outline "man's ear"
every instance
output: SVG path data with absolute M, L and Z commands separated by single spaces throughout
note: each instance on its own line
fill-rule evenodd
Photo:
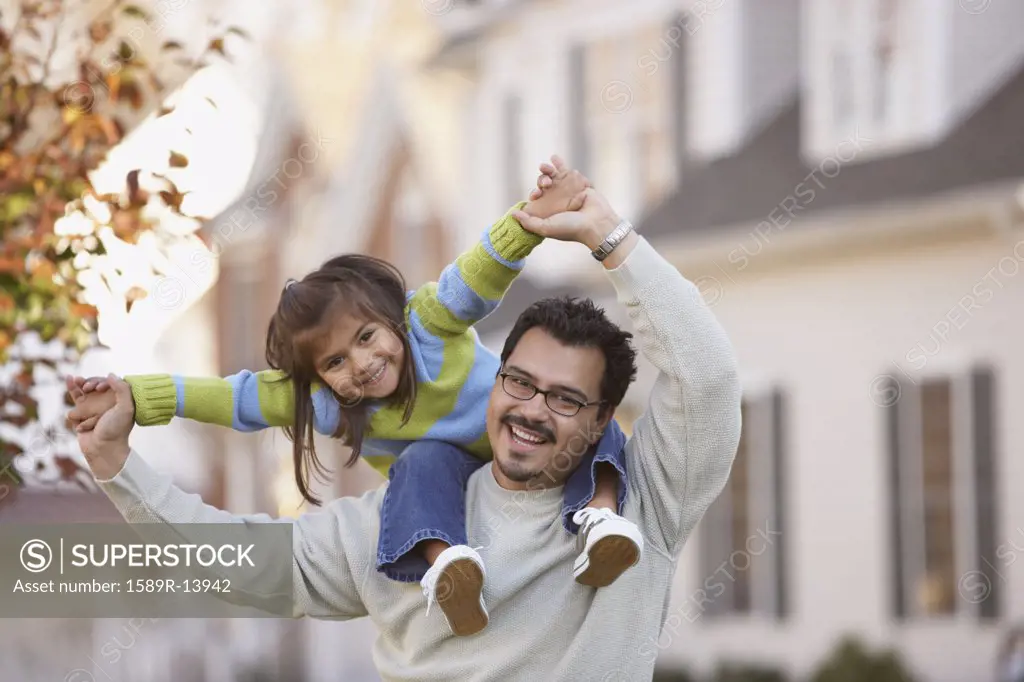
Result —
M 600 439 L 611 420 L 614 418 L 615 410 L 615 406 L 607 406 L 599 411 L 599 415 L 595 425 L 594 432 L 595 434 L 591 443 L 592 445 L 597 443 Z

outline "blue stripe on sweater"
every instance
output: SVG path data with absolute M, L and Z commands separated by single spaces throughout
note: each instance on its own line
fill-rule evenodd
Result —
M 177 375 L 173 375 L 172 379 L 175 386 L 176 394 L 176 398 L 175 417 L 184 418 L 184 397 L 185 387 L 184 389 L 185 380 L 184 376 Z
M 336 431 L 340 422 L 340 410 L 338 404 L 329 388 L 322 387 L 312 395 L 314 414 L 314 429 L 320 434 L 331 435 Z
M 492 312 L 497 306 L 499 302 L 485 299 L 475 292 L 466 282 L 455 264 L 451 264 L 442 272 L 437 289 L 437 296 L 439 301 L 460 320 L 473 321 L 482 319 Z
M 411 310 L 409 315 L 410 321 L 410 329 L 409 342 L 415 365 L 418 382 L 432 382 L 438 379 L 442 367 L 444 351 L 444 340 L 432 334 L 426 329 L 415 310 Z
M 246 370 L 226 378 L 232 389 L 233 403 L 232 428 L 239 431 L 248 432 L 256 431 L 268 427 L 259 402 L 259 394 L 256 375 Z
M 525 264 L 525 259 L 521 259 L 517 261 L 509 261 L 502 257 L 495 249 L 490 240 L 490 227 L 483 232 L 482 245 L 490 256 L 492 258 L 506 267 L 518 271 L 522 270 Z
M 431 426 L 425 435 L 424 439 L 437 439 L 469 445 L 481 437 L 486 430 L 486 417 L 489 392 L 500 366 L 500 359 L 477 340 L 474 349 L 474 360 L 465 384 L 461 388 L 453 411 L 448 415 Z

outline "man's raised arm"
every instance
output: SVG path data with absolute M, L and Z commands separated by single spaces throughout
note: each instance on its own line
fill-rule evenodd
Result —
M 264 524 L 292 524 L 291 596 L 292 617 L 310 616 L 316 618 L 349 619 L 367 615 L 358 589 L 373 560 L 371 536 L 366 532 L 365 513 L 377 511 L 368 497 L 338 501 L 322 512 L 303 515 L 297 520 L 273 518 L 265 514 L 234 515 L 204 503 L 198 495 L 186 493 L 174 485 L 170 477 L 156 472 L 127 443 L 132 424 L 131 388 L 121 380 L 111 377 L 111 385 L 118 397 L 116 405 L 101 416 L 92 429 L 78 432 L 80 446 L 98 483 L 127 522 L 135 524 L 175 524 L 174 530 L 188 541 L 208 537 L 209 531 L 198 524 L 236 524 L 245 529 L 251 529 L 255 540 L 266 539 L 257 529 Z M 231 594 L 221 597 L 232 603 L 259 608 L 281 601 L 281 594 L 270 594 L 283 581 L 263 580 L 268 576 L 258 576 L 249 584 L 232 585 Z M 198 538 L 187 538 L 190 525 L 196 525 Z
M 638 496 L 645 533 L 671 555 L 677 554 L 688 535 L 726 484 L 738 446 L 741 426 L 740 408 L 741 392 L 735 355 L 724 331 L 706 305 L 697 287 L 686 279 L 642 238 L 620 266 L 608 272 L 620 301 L 626 307 L 637 334 L 639 350 L 659 372 L 647 406 L 627 444 L 627 460 L 631 465 L 631 495 Z
M 641 353 L 660 371 L 644 414 L 637 422 L 626 449 L 630 470 L 630 496 L 639 502 L 643 532 L 658 548 L 674 556 L 727 481 L 738 446 L 741 426 L 740 405 L 741 395 L 736 358 L 726 333 L 703 301 L 699 289 L 632 230 L 610 252 L 602 262 L 634 326 Z M 582 243 L 593 251 L 623 223 L 601 194 L 591 189 L 580 212 L 563 213 L 544 221 L 518 215 L 525 228 L 547 237 Z

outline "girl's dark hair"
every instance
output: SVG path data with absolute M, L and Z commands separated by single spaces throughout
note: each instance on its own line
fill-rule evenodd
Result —
M 310 491 L 310 473 L 323 482 L 328 471 L 316 454 L 314 440 L 313 384 L 321 381 L 316 369 L 314 354 L 318 344 L 330 331 L 333 320 L 344 314 L 354 315 L 384 325 L 400 339 L 404 350 L 404 360 L 397 389 L 388 399 L 390 403 L 405 406 L 403 425 L 409 420 L 416 392 L 415 369 L 409 344 L 405 319 L 406 291 L 404 279 L 395 267 L 383 260 L 366 255 L 346 254 L 331 259 L 299 281 L 292 280 L 285 286 L 276 310 L 269 324 L 266 343 L 266 360 L 270 367 L 285 373 L 284 381 L 292 381 L 295 396 L 293 425 L 284 430 L 293 444 L 293 458 L 296 484 L 304 498 L 314 504 L 321 503 Z M 339 405 L 341 418 L 333 436 L 352 448 L 352 453 L 345 466 L 352 467 L 359 458 L 368 420 L 368 409 L 361 399 L 353 401 L 342 397 L 334 387 L 328 387 Z

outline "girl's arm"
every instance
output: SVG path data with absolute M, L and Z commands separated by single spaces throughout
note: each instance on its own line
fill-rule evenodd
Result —
M 438 282 L 424 284 L 414 294 L 410 302 L 410 324 L 412 333 L 420 337 L 424 335 L 448 337 L 464 334 L 470 327 L 493 311 L 524 266 L 524 259 L 544 238 L 524 229 L 512 213 L 520 210 L 533 217 L 544 218 L 566 211 L 578 210 L 583 204 L 583 193 L 590 183 L 581 173 L 568 169 L 560 157 L 554 156 L 551 164 L 542 164 L 537 189 L 530 193 L 531 202 L 519 202 L 485 232 L 480 242 L 461 255 L 442 272 Z
M 294 385 L 278 369 L 255 372 L 244 370 L 236 374 L 222 378 L 187 377 L 165 374 L 138 375 L 125 377 L 125 381 L 131 386 L 135 407 L 135 422 L 142 426 L 166 424 L 175 416 L 249 432 L 271 427 L 292 426 L 294 419 Z M 339 411 L 331 393 L 325 387 L 313 385 L 314 427 L 318 433 L 333 434 L 338 425 Z
M 438 281 L 425 284 L 414 293 L 410 303 L 410 315 L 413 333 L 423 330 L 433 335 L 452 336 L 463 334 L 474 324 L 492 312 L 522 269 L 525 258 L 543 239 L 525 230 L 511 214 L 525 205 L 522 201 L 490 227 L 479 242 L 444 269 Z

